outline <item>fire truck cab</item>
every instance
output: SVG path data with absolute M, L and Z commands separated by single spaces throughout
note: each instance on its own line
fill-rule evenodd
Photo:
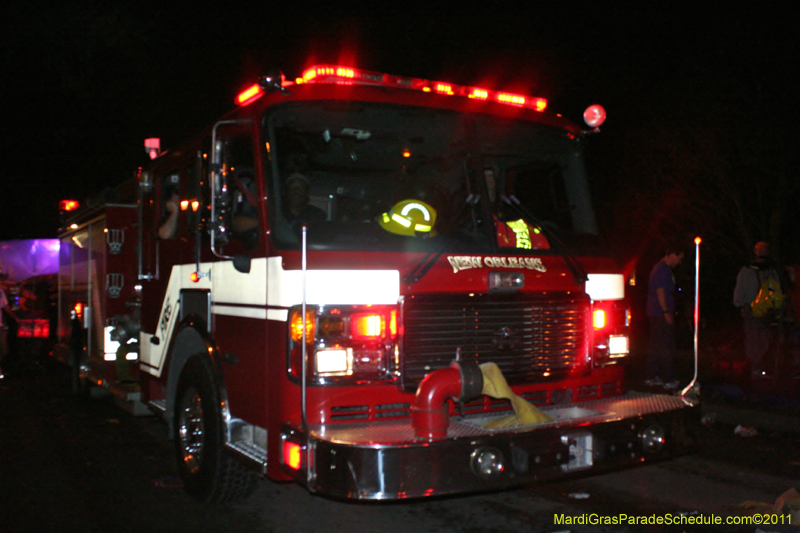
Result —
M 201 501 L 230 501 L 250 494 L 258 473 L 274 480 L 296 480 L 313 492 L 349 499 L 400 499 L 504 488 L 577 473 L 631 465 L 681 454 L 690 444 L 698 405 L 687 397 L 626 391 L 623 371 L 629 354 L 629 313 L 622 270 L 606 255 L 599 240 L 582 154 L 585 131 L 549 112 L 543 99 L 323 64 L 309 69 L 292 83 L 278 73 L 266 76 L 238 98 L 238 107 L 188 143 L 162 152 L 150 145 L 155 159 L 98 212 L 76 214 L 62 230 L 62 264 L 72 265 L 71 278 L 62 273 L 60 334 L 89 382 L 124 391 L 120 399 L 159 412 L 169 424 L 185 489 Z M 122 359 L 134 362 L 121 383 Z M 76 303 L 92 314 L 78 321 Z

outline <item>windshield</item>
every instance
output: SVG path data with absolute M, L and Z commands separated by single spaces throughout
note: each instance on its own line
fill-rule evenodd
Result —
M 577 141 L 560 130 L 525 121 L 426 108 L 404 107 L 381 104 L 315 102 L 284 106 L 266 116 L 265 125 L 272 168 L 269 185 L 272 234 L 278 247 L 298 247 L 301 224 L 307 223 L 310 249 L 463 252 L 491 253 L 512 248 L 519 252 L 549 250 L 554 240 L 566 242 L 584 241 L 597 233 Z

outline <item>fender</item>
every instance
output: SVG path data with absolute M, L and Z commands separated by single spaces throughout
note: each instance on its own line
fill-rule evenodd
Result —
M 176 326 L 176 332 L 170 341 L 166 359 L 167 372 L 166 393 L 166 406 L 164 417 L 168 424 L 171 436 L 173 429 L 173 416 L 177 386 L 183 369 L 190 358 L 197 355 L 208 359 L 213 372 L 214 382 L 221 405 L 223 424 L 228 425 L 230 418 L 228 397 L 221 362 L 221 356 L 218 347 L 206 328 L 206 321 L 197 315 L 188 316 Z

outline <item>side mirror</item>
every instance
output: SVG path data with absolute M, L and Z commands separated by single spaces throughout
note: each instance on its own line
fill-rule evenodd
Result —
M 251 268 L 251 256 L 244 254 L 237 254 L 232 257 L 233 265 L 235 269 L 239 272 L 246 274 L 250 272 Z
M 212 238 L 212 245 L 215 250 L 217 246 L 226 246 L 230 241 L 229 225 L 230 219 L 230 193 L 225 175 L 220 165 L 212 165 L 212 170 L 210 175 L 210 179 L 212 191 L 212 210 L 210 223 L 210 227 Z
M 142 193 L 149 193 L 153 188 L 153 178 L 151 172 L 146 170 L 140 171 L 138 176 L 139 184 L 140 189 Z

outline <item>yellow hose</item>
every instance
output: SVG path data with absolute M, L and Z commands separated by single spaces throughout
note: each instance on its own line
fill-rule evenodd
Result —
M 510 388 L 497 364 L 493 363 L 484 363 L 479 366 L 484 379 L 483 394 L 497 399 L 508 399 L 511 403 L 515 414 L 510 416 L 494 418 L 482 425 L 487 428 L 504 428 L 522 425 L 529 425 L 553 421 L 554 419 L 524 399 L 514 393 Z

